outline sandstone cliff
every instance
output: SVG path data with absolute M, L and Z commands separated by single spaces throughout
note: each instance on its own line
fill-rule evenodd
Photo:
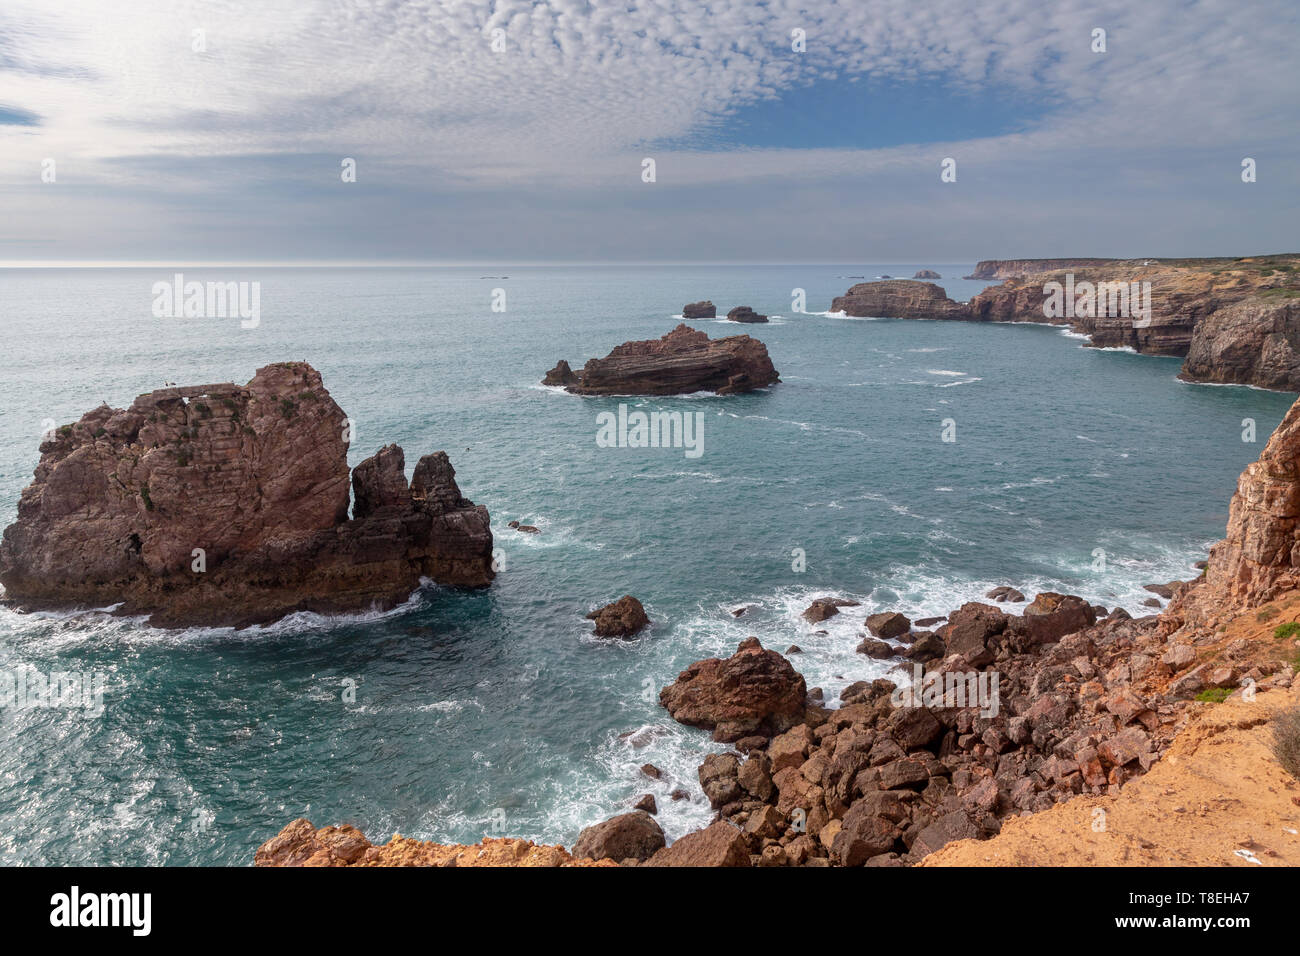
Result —
M 1202 582 L 1178 595 L 1164 614 L 1166 631 L 1191 625 L 1190 630 L 1215 626 L 1235 612 L 1265 604 L 1279 594 L 1300 587 L 1300 401 L 1295 403 L 1276 429 L 1256 462 L 1249 464 L 1240 477 L 1230 504 L 1226 538 L 1212 547 Z
M 589 395 L 669 395 L 705 391 L 730 394 L 758 389 L 781 381 L 763 343 L 747 335 L 732 336 L 714 340 L 682 323 L 658 340 L 634 341 L 617 346 L 604 359 L 590 359 L 579 373 L 574 373 L 563 359 L 543 380 L 543 384 L 562 385 L 571 393 Z
M 972 273 L 964 278 L 969 279 L 1001 279 L 1033 273 L 1101 266 L 1119 261 L 1119 260 L 1099 258 L 1081 258 L 1077 259 L 1031 259 L 1009 260 L 984 260 L 979 262 Z
M 966 304 L 950 300 L 938 286 L 900 280 L 860 283 L 833 301 L 832 309 L 852 315 L 897 318 L 1046 323 L 1067 326 L 1088 336 L 1092 347 L 1127 347 L 1144 354 L 1187 357 L 1180 376 L 1187 381 L 1253 385 L 1287 391 L 1300 391 L 1300 255 L 1282 255 L 1236 259 L 1158 260 L 1019 260 L 981 263 L 975 278 L 1009 276 L 1001 284 L 986 288 Z M 1045 309 L 1048 282 L 1075 289 L 1120 284 L 1127 290 L 1149 288 L 1149 298 L 1142 292 L 1141 304 L 1149 307 L 1149 314 L 1142 314 L 1136 300 L 1120 311 L 1118 288 L 1113 305 L 1103 293 L 1089 312 L 1050 315 Z
M 345 415 L 323 386 L 319 373 L 305 363 L 279 363 L 262 368 L 246 386 L 224 384 L 163 389 L 140 396 L 126 410 L 100 406 L 43 443 L 33 482 L 21 494 L 17 521 L 5 530 L 0 549 L 0 578 L 7 600 L 27 609 L 121 604 L 119 613 L 148 615 L 155 626 L 244 625 L 271 621 L 295 610 L 338 612 L 393 605 L 407 598 L 425 576 L 448 585 L 479 587 L 490 583 L 492 539 L 487 510 L 461 497 L 448 456 L 440 452 L 421 458 L 407 487 L 402 449 L 391 445 L 358 466 L 351 476 L 357 499 L 350 519 Z

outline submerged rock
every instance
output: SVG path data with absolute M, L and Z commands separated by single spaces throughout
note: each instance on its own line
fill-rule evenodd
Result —
M 401 447 L 389 444 L 350 474 L 356 502 L 349 519 L 348 421 L 310 364 L 279 363 L 263 367 L 245 387 L 228 383 L 158 390 L 139 397 L 126 410 L 100 406 L 43 443 L 35 477 L 20 498 L 17 521 L 6 529 L 0 548 L 0 577 L 8 601 L 29 609 L 122 604 L 118 613 L 146 615 L 157 626 L 241 626 L 269 622 L 297 610 L 335 613 L 394 606 L 409 597 L 424 576 L 446 585 L 481 587 L 492 581 L 492 538 L 487 510 L 462 497 L 445 452 L 423 456 L 408 488 Z

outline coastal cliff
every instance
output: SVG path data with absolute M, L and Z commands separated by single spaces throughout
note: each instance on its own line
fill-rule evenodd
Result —
M 750 391 L 781 381 L 762 342 L 747 335 L 710 339 L 705 332 L 695 330 L 682 323 L 660 339 L 628 342 L 616 347 L 603 359 L 590 359 L 580 372 L 574 373 L 563 359 L 543 378 L 543 384 L 561 386 L 571 393 L 585 395 L 669 395 L 708 391 L 723 395 Z
M 1180 375 L 1185 381 L 1251 385 L 1285 391 L 1300 391 L 1300 255 L 1279 255 L 1238 259 L 1154 260 L 1019 260 L 981 263 L 973 278 L 1007 277 L 1001 284 L 987 287 L 965 304 L 949 299 L 937 285 L 906 280 L 859 283 L 834 300 L 831 309 L 851 316 L 1058 324 L 1088 336 L 1091 347 L 1131 349 L 1138 353 L 1186 358 Z M 1061 309 L 1048 308 L 1051 283 L 1059 287 Z
M 1065 594 L 1039 593 L 1019 616 L 973 601 L 921 629 L 898 613 L 871 614 L 860 653 L 908 662 L 912 679 L 860 681 L 844 689 L 838 709 L 826 709 L 785 657 L 748 638 L 731 657 L 696 661 L 661 692 L 660 702 L 677 721 L 710 731 L 735 749 L 708 755 L 698 769 L 700 789 L 716 812 L 713 823 L 651 853 L 646 814 L 624 813 L 584 831 L 575 846 L 597 855 L 612 852 L 624 866 L 902 866 L 920 862 L 1062 864 L 1140 860 L 1175 864 L 1232 862 L 1235 847 L 1256 847 L 1285 862 L 1300 851 L 1291 844 L 1277 850 L 1241 825 L 1239 807 L 1255 808 L 1266 821 L 1288 820 L 1296 784 L 1279 767 L 1260 731 L 1273 713 L 1296 700 L 1297 641 L 1273 628 L 1300 616 L 1300 406 L 1296 402 L 1257 461 L 1244 471 L 1231 507 L 1226 539 L 1213 548 L 1205 577 L 1155 588 L 1174 597 L 1165 614 L 1136 619 Z M 257 851 L 259 865 L 284 865 L 332 859 L 306 821 L 297 821 Z M 1207 803 L 1193 827 L 1170 825 L 1166 818 L 1219 791 L 1205 780 L 1231 762 L 1235 801 Z M 1122 821 L 1166 820 L 1136 846 L 1121 833 L 1091 828 L 1098 808 Z M 434 861 L 467 849 L 418 844 L 412 859 Z M 382 866 L 377 851 L 344 835 L 351 854 Z M 496 856 L 500 865 L 525 865 L 531 850 L 526 846 Z M 853 602 L 822 598 L 817 604 L 852 608 Z M 558 850 L 547 857 L 557 866 L 567 861 Z
M 27 609 L 120 605 L 117 613 L 147 615 L 154 626 L 246 625 L 270 622 L 294 611 L 341 612 L 393 606 L 409 597 L 424 577 L 452 586 L 484 587 L 492 580 L 492 538 L 487 511 L 461 496 L 449 459 L 442 451 L 420 458 L 408 487 L 402 449 L 391 444 L 348 474 L 348 419 L 324 387 L 319 373 L 306 363 L 278 363 L 261 368 L 247 385 L 221 384 L 159 390 L 140 396 L 127 409 L 97 408 L 43 441 L 34 480 L 21 494 L 16 522 L 5 530 L 0 547 L 0 577 L 7 601 Z M 349 477 L 356 496 L 351 519 Z

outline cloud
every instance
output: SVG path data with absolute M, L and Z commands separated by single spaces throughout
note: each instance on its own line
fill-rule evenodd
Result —
M 156 211 L 213 190 L 256 219 L 245 200 L 272 183 L 265 216 L 338 184 L 338 158 L 357 157 L 360 185 L 406 192 L 412 207 L 426 207 L 449 193 L 481 193 L 487 202 L 543 191 L 590 208 L 589 199 L 639 185 L 641 157 L 655 156 L 664 213 L 689 208 L 666 192 L 716 187 L 749 206 L 782 183 L 813 193 L 871 179 L 923 203 L 937 180 L 939 157 L 951 155 L 1000 201 L 1059 177 L 1058 193 L 1082 177 L 1137 192 L 1142 169 L 1190 187 L 1254 153 L 1294 156 L 1298 124 L 1291 59 L 1299 15 L 1293 4 L 1121 3 L 1044 5 L 1028 0 L 983 5 L 909 0 L 867 2 L 653 0 L 649 2 L 361 0 L 291 4 L 136 1 L 128 6 L 61 0 L 8 0 L 0 21 L 0 123 L 0 180 L 15 214 L 41 216 L 40 161 L 56 157 L 64 184 L 104 187 Z M 886 81 L 904 97 L 909 84 L 944 85 L 956 94 L 991 90 L 1050 105 L 1022 132 L 947 142 L 939 120 L 926 145 L 868 149 L 788 147 L 708 149 L 708 135 L 745 109 L 777 100 L 798 87 Z M 1294 162 L 1276 160 L 1261 170 L 1294 185 Z M 1092 30 L 1107 30 L 1107 53 L 1091 52 Z M 794 29 L 806 32 L 806 53 L 790 49 Z M 38 124 L 3 123 L 4 115 L 39 117 Z M 1220 157 L 1199 155 L 1211 143 L 1222 146 Z M 161 222 L 185 223 L 185 216 L 158 213 Z

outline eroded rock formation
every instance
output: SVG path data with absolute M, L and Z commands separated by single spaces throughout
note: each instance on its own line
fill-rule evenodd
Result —
M 356 504 L 350 519 L 345 415 L 323 386 L 319 373 L 306 363 L 278 363 L 262 368 L 246 386 L 225 384 L 163 389 L 140 396 L 126 410 L 100 406 L 44 442 L 33 482 L 22 492 L 16 522 L 5 530 L 0 549 L 0 578 L 7 600 L 26 608 L 121 605 L 118 613 L 148 615 L 155 626 L 244 625 L 269 622 L 295 610 L 341 612 L 394 605 L 409 597 L 424 576 L 447 585 L 479 587 L 490 583 L 492 540 L 487 510 L 462 497 L 445 452 L 423 456 L 407 487 L 402 449 L 392 444 L 357 466 L 351 477 Z
M 1272 435 L 1257 461 L 1248 465 L 1239 478 L 1236 492 L 1231 499 L 1225 539 L 1212 546 L 1202 582 L 1179 590 L 1164 616 L 1166 630 L 1172 630 L 1185 624 L 1213 626 L 1234 612 L 1264 604 L 1281 593 L 1300 587 L 1300 401 L 1295 402 Z
M 727 320 L 742 323 L 767 323 L 769 320 L 767 315 L 756 313 L 750 306 L 737 306 L 729 311 L 727 315 Z
M 1288 391 L 1300 391 L 1300 255 L 1279 255 L 1236 259 L 1152 260 L 1019 260 L 982 263 L 973 278 L 1005 278 L 1002 284 L 988 287 L 964 304 L 949 299 L 937 285 L 899 280 L 861 283 L 833 301 L 832 309 L 854 316 L 1059 324 L 1089 336 L 1089 345 L 1108 348 L 1123 347 L 1145 354 L 1186 357 L 1180 377 L 1189 381 L 1252 385 Z M 1072 307 L 1054 313 L 1046 308 L 1049 283 L 1058 283 Z
M 716 306 L 709 300 L 704 300 L 699 302 L 688 304 L 683 307 L 682 314 L 683 318 L 690 319 L 716 318 Z
M 834 298 L 830 311 L 857 317 L 904 318 L 913 319 L 970 319 L 969 306 L 951 300 L 939 285 L 911 280 L 894 279 L 890 280 L 859 283 L 851 287 L 845 295 Z
M 703 391 L 730 394 L 761 388 L 781 381 L 763 343 L 746 335 L 732 336 L 714 340 L 682 323 L 660 339 L 628 342 L 616 347 L 604 359 L 590 359 L 580 373 L 573 373 L 563 360 L 543 380 L 543 384 L 562 385 L 571 393 L 589 395 L 613 395 L 628 394 L 671 395 Z

